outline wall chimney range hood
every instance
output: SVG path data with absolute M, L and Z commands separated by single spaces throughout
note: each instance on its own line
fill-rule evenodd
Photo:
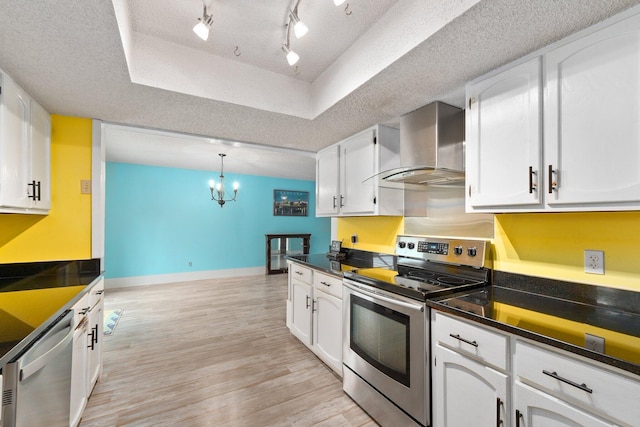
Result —
M 393 184 L 397 183 L 418 185 L 459 186 L 464 186 L 464 110 L 441 102 L 434 102 L 418 109 L 402 117 L 400 125 L 400 161 L 401 167 L 385 171 L 378 174 L 384 183 Z

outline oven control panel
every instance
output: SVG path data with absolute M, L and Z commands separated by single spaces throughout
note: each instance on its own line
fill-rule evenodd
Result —
M 439 262 L 476 267 L 488 267 L 485 262 L 488 254 L 486 241 L 480 240 L 452 239 L 421 236 L 398 235 L 397 240 L 395 254 L 401 256 L 415 258 Z

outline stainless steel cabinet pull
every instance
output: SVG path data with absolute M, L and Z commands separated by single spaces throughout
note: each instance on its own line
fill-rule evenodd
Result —
M 474 340 L 475 341 L 470 341 L 459 336 L 461 335 L 458 334 L 449 334 L 450 336 L 451 337 L 466 343 L 475 347 L 478 347 L 478 343 Z
M 551 372 L 546 370 L 542 370 L 543 374 L 547 375 L 553 378 L 565 383 L 582 390 L 588 393 L 593 393 L 593 390 L 588 387 L 585 383 L 581 384 L 579 384 L 570 380 L 564 378 L 558 375 L 555 371 Z
M 557 182 L 553 180 L 553 174 L 557 172 L 553 170 L 551 163 L 548 167 L 548 193 L 551 195 L 553 191 L 557 189 Z
M 320 283 L 326 286 L 330 287 L 331 285 L 332 284 L 322 281 Z
M 309 300 L 310 298 L 307 294 L 306 299 L 306 308 L 308 309 L 310 307 Z
M 522 413 L 518 410 L 517 409 L 515 413 L 516 415 L 516 427 L 520 427 L 520 420 L 522 416 Z
M 496 409 L 496 420 L 497 418 L 496 426 L 499 427 L 502 425 L 503 425 L 503 421 L 501 418 L 501 408 L 503 404 L 500 398 L 498 396 L 497 400 Z
M 336 196 L 333 196 L 333 206 L 334 210 L 336 208 L 336 204 L 337 198 Z
M 316 312 L 317 309 L 316 308 L 317 300 L 312 300 L 312 312 Z
M 340 195 L 340 207 L 344 207 L 344 196 L 342 195 Z
M 533 191 L 537 190 L 537 183 L 533 181 L 533 177 L 536 173 L 530 165 L 529 170 L 529 192 L 530 194 L 534 192 Z

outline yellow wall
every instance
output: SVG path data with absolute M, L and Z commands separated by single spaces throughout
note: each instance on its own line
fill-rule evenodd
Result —
M 397 234 L 402 234 L 404 229 L 404 221 L 403 217 L 380 216 L 382 217 L 345 217 L 337 219 L 337 239 L 343 241 L 343 247 L 375 252 L 388 253 L 393 254 L 395 250 L 395 240 Z M 355 245 L 351 243 L 351 235 L 358 235 L 358 241 Z
M 51 141 L 52 169 L 51 189 L 52 197 L 52 207 L 49 215 L 0 214 L 0 263 L 9 263 L 77 259 L 91 259 L 91 195 L 80 194 L 80 180 L 91 179 L 92 120 L 88 119 L 52 115 L 52 136 Z
M 625 289 L 640 291 L 640 259 L 637 254 L 640 243 L 640 212 L 586 212 L 580 213 L 504 214 L 495 215 L 495 237 L 494 241 L 495 253 L 494 269 L 496 270 L 582 283 L 602 285 Z M 584 249 L 603 250 L 605 254 L 604 275 L 584 274 Z

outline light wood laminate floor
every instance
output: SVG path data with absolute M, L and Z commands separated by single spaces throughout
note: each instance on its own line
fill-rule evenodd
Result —
M 373 426 L 377 425 L 341 390 L 341 380 L 290 333 L 285 324 L 286 275 L 272 275 L 210 280 L 106 290 L 105 310 L 123 308 L 124 313 L 113 335 L 104 337 L 104 362 L 103 373 L 92 394 L 81 422 L 80 427 L 145 426 Z

